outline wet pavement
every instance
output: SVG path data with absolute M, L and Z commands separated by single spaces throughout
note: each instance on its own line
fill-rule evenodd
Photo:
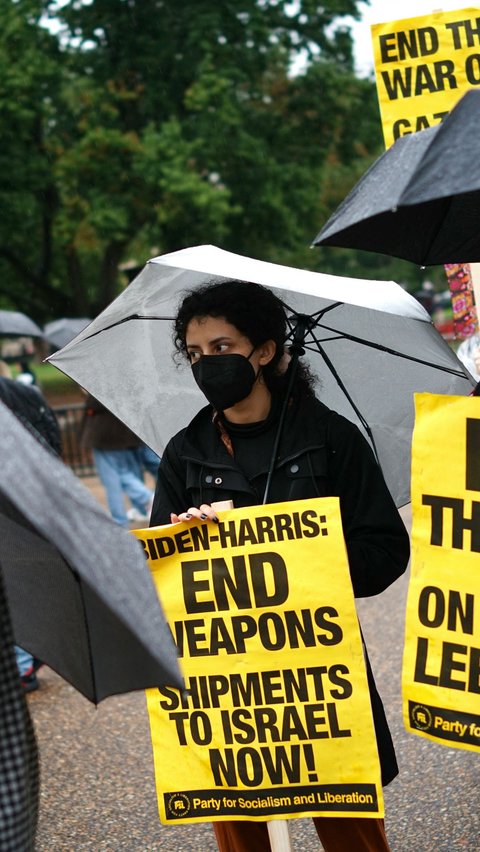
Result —
M 82 850 L 124 852 L 207 852 L 217 847 L 209 824 L 166 827 L 158 821 L 148 720 L 144 695 L 137 693 L 106 699 L 96 708 L 51 670 L 44 667 L 39 672 L 40 689 L 28 696 L 41 756 L 41 808 L 36 850 L 40 852 L 76 852 Z M 400 767 L 400 776 L 385 790 L 386 826 L 392 852 L 478 852 L 480 846 L 479 781 L 480 756 L 473 752 L 446 747 L 405 732 L 401 712 L 401 664 L 405 602 L 408 579 L 406 575 L 379 597 L 358 602 L 358 608 L 378 687 L 383 698 L 392 731 Z M 295 852 L 308 852 L 321 849 L 311 820 L 291 820 L 292 845 Z M 96 481 L 86 483 L 104 504 L 103 494 Z M 402 513 L 408 526 L 410 519 L 408 506 Z

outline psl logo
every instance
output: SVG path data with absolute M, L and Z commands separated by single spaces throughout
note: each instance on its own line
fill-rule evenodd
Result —
M 431 727 L 432 721 L 432 717 L 430 711 L 425 706 L 417 704 L 412 708 L 411 712 L 412 726 L 420 730 L 427 730 Z
M 176 794 L 171 794 L 168 800 L 167 807 L 170 815 L 176 818 L 185 818 L 188 814 L 190 810 L 190 801 L 187 795 L 183 793 L 174 793 Z

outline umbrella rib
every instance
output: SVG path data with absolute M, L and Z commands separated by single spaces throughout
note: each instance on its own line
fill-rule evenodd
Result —
M 468 381 L 468 378 L 460 370 L 436 364 L 398 351 L 377 343 L 360 338 L 346 332 L 341 332 L 336 329 L 322 325 L 321 328 L 336 334 L 341 338 L 350 340 L 368 347 L 423 365 L 464 378 Z M 318 342 L 314 336 L 314 341 L 318 346 Z
M 151 316 L 135 314 L 132 314 L 90 334 L 83 338 L 85 340 L 90 339 L 107 330 L 109 330 L 128 321 L 133 320 L 154 320 L 173 321 L 175 317 L 159 316 Z
M 375 442 L 372 431 L 367 421 L 362 413 L 353 400 L 346 387 L 335 368 L 333 364 L 321 345 L 319 340 L 312 334 L 313 339 L 316 344 L 318 352 L 331 372 L 340 388 L 343 392 L 358 417 L 370 439 L 377 463 L 381 466 Z
M 80 601 L 83 617 L 88 653 L 88 660 L 91 678 L 92 690 L 94 698 L 93 699 L 96 704 L 98 703 L 97 698 L 98 697 L 95 670 L 93 660 L 93 651 L 88 619 L 87 615 L 86 604 L 83 593 L 80 593 Z M 81 587 L 84 581 L 77 571 L 71 566 L 72 572 Z
M 320 325 L 318 321 L 323 315 L 331 310 L 344 304 L 343 302 L 336 302 L 313 314 L 305 315 L 298 312 L 293 309 L 281 300 L 284 308 L 288 309 L 297 320 L 302 315 L 307 321 L 305 331 L 305 335 L 318 325 Z M 290 327 L 290 330 L 286 337 L 286 341 L 293 339 L 297 325 L 292 323 L 292 317 L 287 317 L 287 321 Z M 304 340 L 302 345 L 306 345 Z
M 324 316 L 323 315 L 340 306 L 344 306 L 345 303 L 338 301 L 320 310 L 315 313 L 310 315 L 313 321 L 314 319 L 316 324 L 318 324 L 318 319 Z
M 317 324 L 319 318 L 320 318 L 325 314 L 338 307 L 344 305 L 344 302 L 337 301 L 327 306 L 312 314 L 307 314 L 308 319 L 311 320 L 313 325 Z M 300 315 L 304 316 L 306 315 L 298 311 L 293 308 L 287 303 L 280 299 L 279 300 L 284 308 L 292 314 L 296 318 L 300 316 Z M 289 321 L 291 320 L 291 317 L 288 317 Z
M 343 335 L 341 334 L 334 334 L 333 336 L 327 337 L 322 338 L 322 343 L 336 341 L 334 340 L 339 340 L 343 339 Z M 304 344 L 306 349 L 308 349 L 311 351 L 316 351 L 315 347 Z
M 423 256 L 424 266 L 428 263 L 432 247 L 435 243 L 438 236 L 447 217 L 449 208 L 452 206 L 453 201 L 453 197 L 447 197 L 443 199 L 444 203 L 443 217 L 441 222 L 439 216 L 436 228 L 429 241 L 428 248 L 424 251 Z M 438 202 L 438 198 L 434 200 Z M 404 210 L 407 205 L 404 205 Z

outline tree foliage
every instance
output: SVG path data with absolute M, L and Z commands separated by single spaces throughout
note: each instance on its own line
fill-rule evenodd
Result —
M 323 4 L 308 0 L 165 0 L 77 0 L 58 7 L 46 0 L 0 0 L 3 27 L 0 33 L 0 114 L 5 131 L 0 152 L 0 194 L 6 214 L 0 226 L 0 297 L 4 305 L 21 308 L 41 322 L 59 315 L 95 315 L 113 299 L 126 280 L 121 268 L 137 263 L 141 267 L 150 256 L 201 243 L 212 243 L 237 252 L 277 262 L 364 277 L 391 277 L 396 262 L 383 258 L 378 276 L 374 261 L 355 252 L 309 249 L 310 242 L 326 219 L 383 146 L 374 82 L 354 77 L 351 39 L 343 17 L 358 14 L 358 0 L 332 0 Z M 45 28 L 45 14 L 55 17 L 56 30 Z M 292 63 L 303 60 L 302 70 L 292 73 Z

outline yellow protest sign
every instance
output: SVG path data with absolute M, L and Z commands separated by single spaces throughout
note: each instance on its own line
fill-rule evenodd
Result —
M 480 85 L 480 5 L 456 11 L 436 11 L 428 15 L 386 23 L 375 24 L 371 26 L 377 89 L 386 148 L 399 137 L 438 124 L 468 90 Z
M 275 819 L 311 815 L 381 816 L 383 811 L 380 771 L 362 647 L 347 561 L 337 498 L 323 498 L 220 512 L 220 524 L 196 522 L 133 532 L 143 544 L 178 652 L 189 695 L 167 687 L 147 691 L 160 817 L 164 823 L 230 819 Z
M 416 415 L 412 453 L 412 563 L 407 605 L 403 676 L 404 719 L 407 730 L 448 745 L 473 750 L 480 750 L 480 403 L 480 398 L 417 394 L 416 399 Z

